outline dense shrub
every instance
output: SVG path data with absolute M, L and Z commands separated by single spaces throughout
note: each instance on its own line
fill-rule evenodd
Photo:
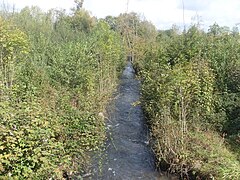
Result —
M 237 179 L 240 175 L 240 164 L 237 158 L 239 151 L 239 125 L 238 127 L 239 118 L 238 109 L 240 108 L 239 99 L 238 77 L 239 61 L 239 37 L 225 34 L 220 34 L 216 36 L 204 33 L 195 27 L 191 27 L 186 33 L 180 34 L 174 33 L 164 36 L 163 33 L 157 38 L 156 42 L 148 46 L 147 52 L 144 59 L 136 61 L 135 64 L 140 70 L 140 75 L 142 79 L 142 86 L 143 104 L 145 112 L 149 120 L 151 130 L 153 137 L 153 147 L 160 167 L 171 172 L 180 173 L 182 178 L 195 178 L 198 176 L 202 178 Z M 235 144 L 233 148 L 223 138 L 231 139 L 230 144 Z
M 89 153 L 100 148 L 105 139 L 104 117 L 97 115 L 103 112 L 108 99 L 116 86 L 119 74 L 124 64 L 124 48 L 119 34 L 111 30 L 107 24 L 101 21 L 93 23 L 91 18 L 86 11 L 76 13 L 72 16 L 61 13 L 55 20 L 55 13 L 43 13 L 39 8 L 24 8 L 20 13 L 10 14 L 5 21 L 1 19 L 0 34 L 1 69 L 0 120 L 0 178 L 33 179 L 60 179 L 64 174 L 70 175 L 76 172 L 84 172 L 88 165 Z M 85 31 L 89 19 L 90 23 Z M 79 26 L 75 26 L 78 22 Z

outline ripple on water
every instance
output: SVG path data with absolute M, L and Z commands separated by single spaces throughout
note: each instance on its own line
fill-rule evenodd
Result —
M 114 179 L 119 180 L 132 180 L 136 179 L 151 180 L 157 180 L 159 179 L 164 180 L 171 179 L 166 176 L 161 176 L 159 172 L 156 171 L 155 164 L 155 159 L 148 142 L 148 130 L 146 125 L 141 107 L 133 104 L 139 101 L 140 95 L 140 82 L 135 77 L 135 72 L 130 62 L 129 61 L 123 72 L 121 80 L 116 97 L 117 97 L 111 104 L 108 109 L 109 109 L 107 126 L 108 136 L 108 140 L 106 144 L 106 150 L 103 154 L 100 161 L 94 165 L 94 174 L 86 179 L 97 179 L 110 180 Z

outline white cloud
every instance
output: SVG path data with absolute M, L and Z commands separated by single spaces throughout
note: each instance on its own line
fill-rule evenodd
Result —
M 240 1 L 238 0 L 84 0 L 84 8 L 92 12 L 93 15 L 102 18 L 108 15 L 118 16 L 121 12 L 122 13 L 126 12 L 127 8 L 127 2 L 129 1 L 128 12 L 133 11 L 145 16 L 147 20 L 149 20 L 155 24 L 159 28 L 165 28 L 163 29 L 171 28 L 172 24 L 183 26 L 183 9 L 182 2 L 184 2 L 184 8 L 185 22 L 188 26 L 192 21 L 192 17 L 197 15 L 200 16 L 203 23 L 206 26 L 212 25 L 215 22 L 222 26 L 234 26 L 235 24 L 240 22 L 240 13 L 238 13 L 240 6 Z M 74 7 L 74 0 L 8 0 L 3 0 L 12 4 L 15 4 L 17 8 L 22 8 L 27 5 L 37 5 L 46 10 L 52 8 L 60 8 L 69 9 Z
M 4 3 L 8 3 L 10 5 L 16 5 L 14 6 L 18 9 L 21 9 L 26 6 L 39 6 L 41 9 L 46 10 L 53 8 L 60 8 L 69 9 L 74 6 L 74 0 L 67 0 L 69 1 L 63 0 L 0 0 L 1 4 Z
M 86 9 L 90 10 L 93 14 L 93 15 L 97 15 L 99 17 L 104 17 L 110 14 L 116 16 L 128 10 L 128 12 L 134 11 L 142 15 L 148 20 L 155 24 L 158 28 L 168 28 L 172 26 L 173 23 L 178 24 L 182 22 L 182 11 L 178 9 L 177 4 L 177 0 L 129 0 L 128 9 L 127 6 L 127 0 L 103 0 L 99 1 L 93 0 L 86 0 L 84 5 Z
M 125 2 L 121 0 L 117 0 L 113 1 L 109 0 L 85 0 L 83 5 L 85 9 L 89 10 L 95 16 L 100 17 L 98 18 L 103 18 L 107 16 L 108 15 L 118 16 L 121 13 L 125 11 L 126 7 L 126 2 Z
M 178 8 L 182 9 L 184 7 L 185 10 L 197 11 L 206 10 L 212 1 L 210 0 L 179 0 L 178 3 Z
M 206 13 L 205 19 L 209 19 L 209 21 L 215 21 L 221 25 L 227 25 L 232 26 L 237 23 L 240 22 L 240 15 L 238 12 L 240 8 L 240 1 L 236 0 L 227 0 L 229 1 L 221 0 L 216 0 L 212 2 L 209 9 Z

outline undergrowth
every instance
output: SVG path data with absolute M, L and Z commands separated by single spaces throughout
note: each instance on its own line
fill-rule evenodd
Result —
M 68 178 L 77 173 L 83 174 L 88 167 L 91 159 L 90 152 L 100 149 L 106 137 L 104 120 L 98 113 L 103 113 L 107 102 L 116 86 L 120 72 L 124 64 L 124 47 L 119 33 L 112 31 L 106 23 L 91 17 L 86 10 L 76 10 L 72 16 L 68 15 L 63 11 L 52 11 L 45 13 L 36 7 L 24 8 L 21 12 L 7 13 L 0 20 L 0 65 L 1 69 L 0 78 L 0 140 L 0 179 L 57 179 Z M 88 27 L 81 23 L 89 23 Z
M 240 179 L 239 144 L 239 128 L 238 124 L 239 120 L 239 86 L 240 78 L 239 69 L 239 36 L 222 34 L 212 34 L 211 29 L 217 25 L 213 25 L 207 34 L 194 26 L 184 33 L 180 34 L 176 33 L 173 28 L 172 33 L 161 31 L 155 42 L 147 45 L 145 55 L 138 59 L 134 63 L 142 82 L 142 100 L 145 113 L 149 122 L 153 140 L 153 146 L 157 161 L 158 167 L 169 172 L 179 174 L 181 179 Z

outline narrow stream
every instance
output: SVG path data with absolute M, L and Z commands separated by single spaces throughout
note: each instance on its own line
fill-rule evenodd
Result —
M 129 61 L 123 72 L 120 85 L 115 99 L 109 109 L 107 128 L 108 126 L 108 139 L 103 157 L 94 168 L 92 177 L 86 179 L 118 180 L 132 180 L 136 179 L 153 180 L 159 180 L 157 179 L 165 180 L 170 178 L 164 176 L 160 176 L 160 173 L 155 170 L 154 157 L 148 142 L 149 136 L 142 109 L 139 103 L 140 93 L 140 84 L 139 80 L 135 79 L 135 72 L 130 62 Z

